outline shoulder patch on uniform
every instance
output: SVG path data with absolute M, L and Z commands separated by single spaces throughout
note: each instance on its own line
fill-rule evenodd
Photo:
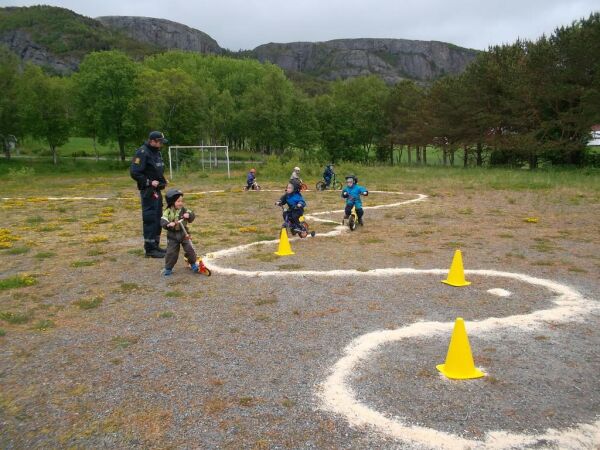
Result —
M 138 157 L 136 157 L 133 162 L 135 163 L 133 164 L 140 164 L 140 158 Z

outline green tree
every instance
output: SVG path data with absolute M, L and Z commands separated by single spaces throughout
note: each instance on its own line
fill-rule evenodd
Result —
M 312 151 L 315 147 L 319 140 L 319 133 L 314 101 L 296 89 L 295 94 L 292 99 L 290 115 L 290 127 L 292 131 L 292 146 L 303 151 L 303 160 L 311 160 L 314 156 Z
M 208 108 L 208 132 L 212 145 L 216 145 L 219 143 L 225 142 L 225 138 L 230 134 L 232 129 L 231 124 L 233 123 L 235 115 L 235 102 L 229 91 L 226 89 L 216 94 L 210 101 Z
M 132 133 L 131 108 L 132 100 L 137 96 L 135 80 L 138 70 L 135 63 L 123 53 L 115 51 L 89 53 L 81 63 L 79 72 L 73 76 L 78 107 L 78 124 L 90 117 L 94 120 L 94 133 L 97 133 L 100 142 L 114 141 L 118 142 L 121 161 L 125 161 L 125 145 Z M 153 92 L 144 93 L 150 98 L 154 96 Z
M 206 121 L 208 103 L 206 93 L 189 74 L 180 69 L 169 68 L 159 72 L 145 68 L 139 72 L 135 82 L 135 91 L 139 94 L 131 101 L 132 111 L 129 117 L 129 123 L 133 125 L 137 137 L 144 137 L 150 128 L 162 130 L 173 144 L 180 145 L 195 145 L 205 133 L 207 125 Z
M 66 143 L 70 136 L 71 123 L 69 119 L 70 111 L 70 79 L 46 76 L 38 66 L 28 65 L 18 83 L 18 90 L 19 112 L 25 132 L 35 138 L 44 139 L 48 144 L 53 156 L 54 165 L 58 163 L 58 147 Z
M 16 86 L 19 76 L 19 61 L 17 57 L 5 47 L 0 45 L 0 91 L 2 94 L 0 97 L 0 143 L 5 154 L 6 158 L 10 158 L 10 146 L 11 136 L 19 136 L 21 133 L 18 111 L 17 94 Z
M 541 103 L 540 107 L 541 123 L 538 139 L 542 147 L 542 157 L 556 163 L 582 163 L 591 126 L 600 122 L 600 30 L 600 13 L 596 12 L 588 18 L 575 22 L 571 26 L 558 28 L 549 39 L 542 38 L 538 40 L 529 55 L 533 76 L 534 86 L 539 89 Z
M 359 150 L 355 146 L 354 132 L 347 119 L 348 114 L 343 111 L 340 106 L 336 104 L 333 94 L 327 94 L 317 98 L 316 103 L 316 114 L 319 125 L 320 143 L 323 154 L 325 159 L 334 163 L 343 160 L 347 160 L 351 161 L 360 159 Z
M 291 108 L 293 93 L 293 87 L 278 67 L 271 65 L 265 65 L 265 73 L 259 83 L 250 87 L 243 95 L 242 104 L 244 133 L 250 140 L 254 147 L 270 153 L 274 151 L 280 154 L 288 147 L 292 139 L 291 120 Z
M 386 134 L 385 125 L 384 109 L 389 91 L 386 85 L 380 78 L 373 76 L 345 80 L 333 83 L 331 94 L 320 97 L 317 101 L 318 113 L 322 146 L 329 154 L 331 160 L 343 159 L 368 161 L 374 144 L 381 141 Z
M 408 80 L 404 80 L 395 85 L 391 90 L 384 107 L 386 130 L 385 142 L 382 142 L 379 148 L 379 160 L 389 159 L 392 166 L 394 162 L 394 149 L 396 144 L 408 146 L 409 164 L 411 160 L 410 146 L 421 144 L 421 130 L 419 127 L 419 122 L 420 118 L 417 114 L 424 95 L 423 91 L 413 82 Z
M 468 113 L 464 97 L 464 86 L 458 77 L 446 77 L 434 82 L 423 103 L 423 114 L 427 123 L 430 141 L 442 149 L 443 164 L 455 165 L 454 154 L 460 146 L 468 143 L 467 127 L 465 119 Z

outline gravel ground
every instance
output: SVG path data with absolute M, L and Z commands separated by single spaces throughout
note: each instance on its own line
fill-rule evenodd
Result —
M 85 226 L 107 206 L 99 204 L 79 214 L 76 234 L 68 224 L 32 238 L 25 229 L 19 230 L 33 251 L 4 258 L 1 279 L 31 268 L 38 285 L 0 292 L 3 310 L 32 312 L 34 319 L 26 324 L 1 324 L 7 335 L 0 338 L 0 448 L 414 448 L 368 428 L 350 426 L 344 418 L 321 410 L 318 389 L 351 340 L 371 331 L 404 327 L 418 321 L 452 322 L 459 315 L 470 321 L 528 313 L 553 306 L 553 294 L 544 288 L 505 278 L 466 275 L 472 286 L 454 289 L 439 282 L 444 276 L 423 274 L 382 277 L 247 277 L 216 274 L 209 278 L 191 275 L 179 264 L 170 280 L 158 277 L 161 263 L 135 254 L 139 242 L 131 237 L 130 218 L 117 208 L 114 218 L 92 230 L 112 236 L 106 244 L 92 244 Z M 585 205 L 567 202 L 572 192 L 524 193 L 488 192 L 485 199 L 458 191 L 442 192 L 423 203 L 366 212 L 365 227 L 338 237 L 291 241 L 296 256 L 274 258 L 275 245 L 264 246 L 217 261 L 218 265 L 246 270 L 368 269 L 388 267 L 449 268 L 454 248 L 462 248 L 466 269 L 494 269 L 554 280 L 572 286 L 593 301 L 599 300 L 598 198 Z M 445 359 L 449 336 L 433 336 L 385 345 L 358 366 L 350 381 L 360 400 L 388 416 L 399 416 L 409 422 L 479 440 L 489 430 L 530 432 L 596 421 L 600 412 L 599 380 L 600 314 L 590 314 L 582 322 L 554 323 L 530 333 L 516 329 L 470 335 L 475 360 L 489 375 L 481 380 L 450 382 L 440 377 L 434 367 Z M 196 245 L 206 252 L 277 236 L 278 211 L 270 207 L 271 198 L 233 193 L 229 196 L 203 197 L 190 201 L 195 209 L 202 205 Z M 85 311 L 73 305 L 77 300 L 100 296 L 102 305 Z M 336 198 L 313 199 L 313 209 L 340 204 Z M 486 292 L 494 287 L 509 290 L 513 295 L 504 299 Z M 33 330 L 36 319 L 51 319 L 55 327 Z M 57 255 L 48 259 L 32 258 L 32 253 L 47 250 Z M 57 211 L 28 204 L 47 219 Z M 389 199 L 372 195 L 368 204 L 386 203 Z M 74 267 L 73 262 L 92 259 L 93 266 Z M 524 223 L 523 217 L 540 216 L 539 224 Z M 331 230 L 330 226 L 314 223 L 318 232 Z M 237 230 L 241 224 L 257 228 L 251 232 Z M 15 215 L 15 230 L 25 224 Z
M 439 375 L 431 361 L 443 362 L 446 343 L 438 338 L 423 338 L 387 345 L 370 360 L 364 362 L 354 375 L 354 384 L 362 401 L 389 415 L 402 417 L 405 421 L 470 438 L 482 438 L 485 432 L 501 430 L 531 434 L 539 433 L 549 428 L 567 428 L 580 423 L 590 423 L 597 419 L 600 402 L 600 380 L 592 370 L 600 364 L 600 353 L 597 345 L 600 335 L 598 327 L 587 323 L 548 324 L 547 328 L 527 333 L 515 329 L 470 336 L 476 366 L 483 366 L 487 374 L 487 378 L 463 382 L 451 381 Z M 598 322 L 599 314 L 589 317 L 591 324 Z M 568 341 L 564 339 L 566 333 L 569 337 Z

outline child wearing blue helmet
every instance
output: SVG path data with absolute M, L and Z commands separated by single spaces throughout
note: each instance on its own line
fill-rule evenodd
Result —
M 363 222 L 362 218 L 364 213 L 362 205 L 361 195 L 366 196 L 368 195 L 368 189 L 357 184 L 358 180 L 355 175 L 348 175 L 345 177 L 346 185 L 342 190 L 341 196 L 346 199 L 345 214 L 344 219 L 348 219 L 351 213 L 353 207 L 355 207 L 358 219 L 358 223 L 362 226 Z

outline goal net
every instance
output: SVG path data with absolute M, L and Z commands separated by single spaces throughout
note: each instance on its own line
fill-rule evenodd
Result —
M 203 145 L 199 146 L 169 146 L 168 150 L 170 179 L 172 179 L 175 172 L 186 170 L 196 170 L 208 171 L 224 170 L 226 167 L 228 178 L 230 178 L 230 164 L 228 146 L 208 146 Z

